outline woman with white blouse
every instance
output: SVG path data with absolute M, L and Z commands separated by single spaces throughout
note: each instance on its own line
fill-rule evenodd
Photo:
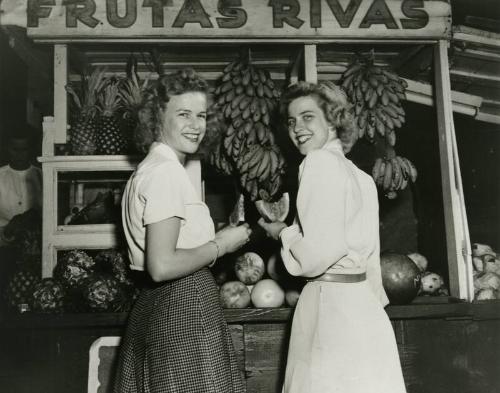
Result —
M 149 283 L 142 291 L 131 312 L 121 351 L 114 387 L 116 393 L 148 392 L 153 393 L 173 392 L 206 393 L 244 393 L 244 381 L 238 368 L 230 334 L 223 316 L 218 290 L 208 267 L 224 254 L 237 250 L 249 240 L 250 230 L 247 225 L 224 229 L 216 233 L 207 207 L 197 194 L 187 175 L 184 165 L 188 155 L 196 152 L 206 133 L 207 110 L 209 102 L 208 85 L 191 68 L 162 77 L 146 97 L 140 114 L 139 141 L 149 148 L 148 154 L 138 166 L 126 185 L 122 202 L 123 226 L 128 245 L 131 269 L 146 272 Z
M 299 168 L 299 186 L 296 204 L 297 214 L 293 224 L 259 222 L 269 235 L 282 243 L 281 255 L 289 274 L 305 277 L 308 281 L 301 294 L 294 314 L 283 391 L 289 393 L 406 393 L 394 332 L 383 307 L 389 302 L 382 286 L 379 255 L 379 227 L 377 191 L 373 180 L 344 156 L 356 142 L 357 132 L 345 95 L 341 89 L 328 82 L 317 84 L 300 82 L 289 87 L 282 97 L 281 104 L 282 115 L 286 118 L 289 137 L 304 158 Z

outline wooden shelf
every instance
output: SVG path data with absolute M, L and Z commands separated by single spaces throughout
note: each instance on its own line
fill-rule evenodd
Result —
M 482 320 L 491 319 L 500 320 L 500 300 L 490 300 L 471 303 L 466 302 L 434 304 L 416 304 L 393 306 L 388 306 L 386 310 L 391 320 L 430 319 L 465 319 Z M 15 315 L 7 315 L 0 317 L 0 329 L 45 329 L 79 327 L 79 328 L 105 326 L 122 326 L 126 324 L 128 313 L 75 313 L 53 314 L 40 314 L 28 312 L 23 314 Z M 293 308 L 271 308 L 267 309 L 257 308 L 248 308 L 244 309 L 224 309 L 225 320 L 230 324 L 259 323 L 287 323 L 293 315 Z M 443 301 L 449 301 L 445 297 Z

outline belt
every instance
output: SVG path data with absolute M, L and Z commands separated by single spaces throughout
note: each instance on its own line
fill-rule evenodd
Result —
M 307 280 L 310 281 L 320 281 L 331 282 L 348 283 L 352 283 L 361 282 L 366 280 L 366 273 L 351 274 L 331 273 L 324 273 L 323 275 Z

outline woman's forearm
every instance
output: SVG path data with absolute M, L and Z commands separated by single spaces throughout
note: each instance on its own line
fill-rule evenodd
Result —
M 177 249 L 171 253 L 155 256 L 148 256 L 146 264 L 148 273 L 155 282 L 162 282 L 181 278 L 193 273 L 212 263 L 216 257 L 220 257 L 218 246 L 212 241 L 204 244 L 198 247 L 190 249 Z

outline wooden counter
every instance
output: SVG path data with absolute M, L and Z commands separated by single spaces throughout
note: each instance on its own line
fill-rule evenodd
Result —
M 418 301 L 433 303 L 386 307 L 394 328 L 402 362 L 408 393 L 491 393 L 500 391 L 500 301 L 489 301 L 474 303 L 439 303 L 444 299 L 425 298 Z M 127 317 L 127 313 L 76 314 L 46 315 L 26 313 L 27 314 L 0 317 L 0 390 L 4 393 L 87 393 L 89 350 L 92 343 L 101 336 L 121 336 Z M 225 315 L 231 330 L 241 368 L 246 376 L 248 393 L 279 392 L 286 356 L 288 334 L 293 308 L 274 309 L 259 309 L 225 310 Z

